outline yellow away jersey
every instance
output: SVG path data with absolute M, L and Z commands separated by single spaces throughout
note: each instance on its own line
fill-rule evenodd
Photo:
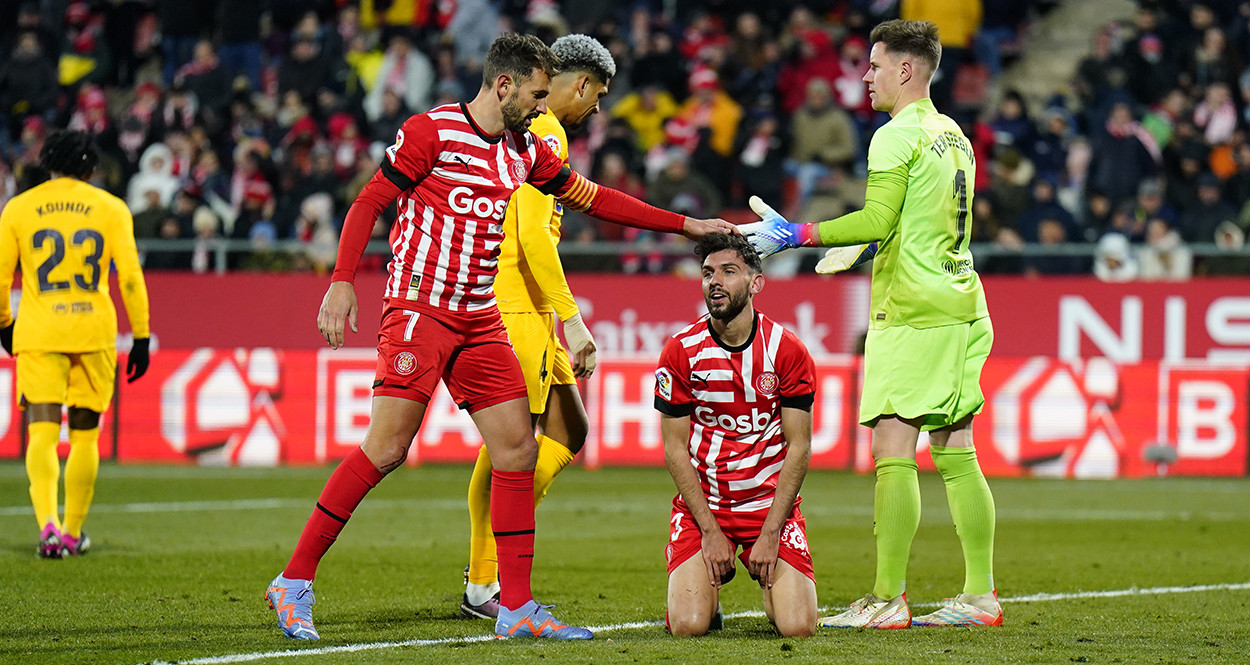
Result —
M 507 207 L 504 222 L 504 240 L 500 247 L 498 271 L 494 286 L 498 307 L 501 312 L 554 312 L 562 320 L 566 320 L 579 312 L 567 283 L 556 247 L 561 235 L 562 206 L 551 196 L 544 195 L 531 185 L 524 184 L 514 193 Z M 566 132 L 552 113 L 548 111 L 532 121 L 530 130 L 566 163 L 568 159 L 568 144 Z
M 122 200 L 84 181 L 60 176 L 12 198 L 0 213 L 0 294 L 0 326 L 7 326 L 13 319 L 8 296 L 19 261 L 22 275 L 22 292 L 14 335 L 14 352 L 43 351 L 78 353 L 115 347 L 118 322 L 108 286 L 110 264 L 116 263 L 120 287 L 135 338 L 150 336 L 148 296 L 137 253 L 131 214 Z

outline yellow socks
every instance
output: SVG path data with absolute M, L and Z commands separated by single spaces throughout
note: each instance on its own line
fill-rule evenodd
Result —
M 33 422 L 28 425 L 28 441 L 25 460 L 30 485 L 29 491 L 36 518 L 41 528 L 52 522 L 59 529 L 61 525 L 58 515 L 58 487 L 60 468 L 57 450 L 60 428 L 60 423 L 44 422 Z
M 910 549 L 920 521 L 921 504 L 916 463 L 914 459 L 893 457 L 876 460 L 876 481 L 874 501 L 874 533 L 876 537 L 877 553 L 876 580 L 873 593 L 880 599 L 889 600 L 904 592 Z
M 71 448 L 65 467 L 65 517 L 63 531 L 76 538 L 81 537 L 82 528 L 92 500 L 99 467 L 98 428 L 87 430 L 69 430 Z
M 492 465 L 488 453 L 484 445 L 480 450 L 469 485 L 468 500 L 470 520 L 470 544 L 469 585 L 491 585 L 497 581 L 498 571 L 496 547 L 490 521 L 490 494 Z M 540 433 L 536 438 L 539 445 L 534 484 L 535 505 L 541 503 L 554 479 L 575 457 L 567 447 Z M 67 502 L 67 524 L 69 519 Z
M 952 448 L 931 446 L 931 456 L 944 481 L 951 514 L 963 550 L 966 577 L 963 593 L 979 595 L 989 593 L 993 588 L 992 563 L 996 516 L 994 500 L 977 460 L 975 448 Z
M 539 445 L 534 484 L 536 506 L 542 502 L 555 477 L 573 461 L 574 455 L 566 446 L 542 434 L 538 434 L 536 438 Z

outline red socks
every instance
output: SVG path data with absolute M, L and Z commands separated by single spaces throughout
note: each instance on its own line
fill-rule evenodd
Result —
M 324 487 L 314 510 L 305 526 L 290 560 L 282 575 L 289 579 L 314 579 L 319 562 L 334 542 L 355 509 L 367 493 L 381 481 L 384 476 L 367 457 L 361 449 L 357 448 L 348 455 L 334 471 Z M 531 548 L 533 522 L 531 513 Z
M 500 604 L 514 611 L 533 599 L 530 582 L 533 561 L 535 521 L 534 514 L 534 471 L 507 472 L 494 469 L 492 477 L 490 511 L 492 528 L 495 536 L 499 570 L 501 595 Z

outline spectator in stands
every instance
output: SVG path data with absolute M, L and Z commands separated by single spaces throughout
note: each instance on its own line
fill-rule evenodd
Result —
M 1192 75 L 1192 83 L 1201 88 L 1220 83 L 1230 87 L 1235 84 L 1241 69 L 1241 64 L 1235 53 L 1228 46 L 1224 30 L 1216 25 L 1204 29 L 1201 43 L 1189 56 L 1186 68 L 1187 72 Z
M 1179 234 L 1163 218 L 1153 218 L 1148 221 L 1146 227 L 1146 244 L 1138 251 L 1139 275 L 1140 279 L 1150 281 L 1183 281 L 1189 279 L 1192 273 L 1192 252 L 1186 247 Z
M 1026 21 L 1029 3 L 1018 0 L 982 0 L 983 16 L 980 27 L 973 39 L 973 47 L 977 60 L 986 67 L 990 76 L 995 79 L 1002 74 L 1003 46 L 1015 42 L 1018 36 L 1018 30 Z
M 1105 229 L 1105 233 L 1117 233 L 1126 237 L 1133 243 L 1143 242 L 1145 238 L 1145 219 L 1139 218 L 1136 214 L 1136 206 L 1134 201 L 1123 201 L 1113 209 L 1110 226 Z
M 783 172 L 785 158 L 784 141 L 778 133 L 778 123 L 773 115 L 762 115 L 756 119 L 739 143 L 737 170 L 742 184 L 742 189 L 767 201 L 781 202 L 784 181 L 777 175 Z M 738 201 L 745 204 L 745 195 Z
M 300 94 L 306 104 L 311 106 L 315 101 L 316 91 L 324 85 L 332 84 L 335 79 L 336 64 L 332 63 L 321 55 L 316 39 L 301 37 L 292 43 L 289 56 L 284 60 L 278 71 L 278 93 L 283 96 L 289 91 L 294 91 Z
M 245 76 L 252 91 L 259 91 L 262 83 L 262 62 L 261 29 L 262 3 L 252 0 L 217 0 L 217 25 L 220 32 L 220 44 L 218 50 L 221 65 L 232 81 L 238 76 Z
M 158 0 L 157 14 L 160 22 L 163 82 L 166 88 L 173 83 L 177 70 L 191 59 L 195 45 L 205 27 L 211 25 L 210 14 L 213 4 L 202 0 Z
M 728 57 L 723 70 L 726 86 L 732 97 L 747 107 L 754 106 L 762 101 L 770 103 L 777 91 L 781 65 L 780 47 L 763 25 L 758 14 L 748 11 L 738 16 L 728 53 Z
M 1022 145 L 1040 175 L 1058 180 L 1067 171 L 1068 145 L 1072 138 L 1073 130 L 1070 124 L 1070 116 L 1065 109 L 1051 106 L 1044 110 L 1042 116 L 1042 131 L 1033 134 L 1032 139 Z
M 172 131 L 176 129 L 183 130 L 187 129 L 194 125 L 197 119 L 199 103 L 195 96 L 182 85 L 176 84 L 168 89 L 165 102 L 162 109 L 160 118 L 161 122 L 159 133 Z
M 1083 109 L 1094 110 L 1104 105 L 1107 93 L 1113 86 L 1112 79 L 1118 74 L 1123 78 L 1125 71 L 1125 63 L 1116 50 L 1116 40 L 1111 27 L 1105 27 L 1096 33 L 1093 39 L 1091 53 L 1079 62 L 1074 86 Z M 1094 115 L 1090 120 L 1096 120 L 1100 116 Z
M 1036 130 L 1032 120 L 1029 116 L 1024 98 L 1017 90 L 1012 89 L 1005 92 L 996 114 L 989 123 L 995 134 L 996 142 L 1000 145 L 1014 146 L 1023 151 L 1029 150 L 1032 146 Z
M 299 216 L 295 221 L 294 238 L 303 244 L 302 261 L 319 274 L 324 274 L 333 268 L 338 242 L 338 235 L 332 225 L 334 206 L 331 196 L 325 193 L 318 193 L 310 196 L 301 203 Z
M 1014 229 L 1019 218 L 1031 203 L 1030 185 L 1035 176 L 1036 172 L 1031 162 L 1015 147 L 1008 147 L 999 151 L 990 167 L 992 171 L 992 184 L 990 190 L 994 194 L 1002 220 Z
M 636 89 L 623 97 L 613 105 L 610 112 L 612 116 L 625 120 L 635 133 L 638 148 L 641 152 L 646 153 L 664 142 L 665 132 L 664 127 L 666 122 L 678 113 L 679 107 L 670 93 L 659 85 L 652 83 Z
M 654 30 L 647 41 L 640 45 L 636 45 L 634 65 L 631 74 L 631 83 L 633 88 L 642 88 L 648 86 L 656 86 L 668 92 L 672 99 L 684 99 L 688 93 L 688 84 L 687 79 L 689 71 L 687 64 L 675 50 L 671 36 L 662 30 Z
M 194 47 L 192 60 L 178 69 L 174 79 L 175 85 L 183 86 L 195 96 L 202 110 L 217 115 L 223 114 L 232 99 L 233 85 L 231 74 L 221 65 L 212 42 L 207 40 L 200 40 Z
M 851 114 L 857 125 L 857 129 L 861 137 L 865 134 L 874 118 L 875 113 L 865 85 L 862 78 L 869 66 L 870 46 L 865 38 L 853 33 L 844 39 L 839 49 L 839 72 L 833 83 L 837 104 Z M 867 141 L 859 141 L 865 151 Z
M 392 36 L 377 76 L 377 82 L 364 98 L 364 111 L 371 122 L 381 117 L 383 111 L 382 100 L 385 91 L 391 91 L 403 98 L 405 107 L 423 112 L 431 107 L 431 95 L 436 78 L 430 60 L 419 50 L 413 47 L 410 37 L 399 32 Z
M 699 67 L 690 76 L 690 96 L 681 107 L 676 117 L 687 123 L 699 136 L 698 146 L 692 156 L 693 164 L 724 192 L 728 189 L 731 161 L 739 125 L 743 112 L 741 106 L 727 95 L 721 87 L 716 72 L 709 67 Z
M 179 187 L 179 181 L 171 174 L 172 154 L 168 146 L 162 143 L 154 143 L 145 150 L 140 160 L 139 171 L 128 183 L 126 201 L 133 214 L 140 212 L 149 206 L 148 191 L 157 192 L 157 205 L 164 206 L 170 203 Z
M 1250 144 L 1244 141 L 1236 145 L 1234 152 L 1234 159 L 1236 166 L 1236 172 L 1226 181 L 1224 189 L 1224 201 L 1236 204 L 1250 200 Z
M 1221 253 L 1205 257 L 1198 267 L 1197 273 L 1209 276 L 1232 276 L 1243 277 L 1250 273 L 1250 258 L 1242 254 L 1245 237 L 1243 229 L 1233 222 L 1225 222 L 1216 229 L 1214 241 Z
M 1166 151 L 1171 142 L 1175 126 L 1180 119 L 1188 114 L 1190 104 L 1187 95 L 1180 88 L 1172 88 L 1158 102 L 1153 105 L 1143 118 L 1142 125 L 1151 135 L 1160 149 Z
M 1177 85 L 1180 71 L 1174 59 L 1165 57 L 1162 39 L 1157 34 L 1143 34 L 1137 39 L 1135 47 L 1128 56 L 1129 88 L 1138 104 L 1145 106 L 1153 105 Z
M 778 90 L 781 109 L 785 114 L 793 114 L 806 100 L 806 91 L 810 82 L 815 79 L 824 80 L 830 87 L 843 75 L 829 35 L 816 22 L 810 10 L 800 5 L 792 12 L 782 46 L 785 50 L 785 62 L 781 67 L 778 77 Z M 863 76 L 864 71 L 860 71 L 856 76 Z M 861 80 L 860 87 L 865 87 Z
M 808 81 L 805 102 L 791 117 L 790 160 L 787 167 L 796 180 L 797 195 L 794 205 L 798 210 L 805 206 L 817 182 L 835 169 L 847 173 L 857 150 L 855 128 L 851 117 L 834 103 L 828 83 L 824 79 L 815 78 Z M 774 205 L 783 203 L 778 199 Z
M 92 84 L 85 84 L 80 89 L 75 106 L 67 127 L 74 130 L 85 131 L 90 134 L 101 144 L 110 148 L 117 145 L 117 138 L 108 113 L 108 104 L 106 96 L 99 86 Z
M 1086 240 L 1096 240 L 1109 230 L 1111 226 L 1113 203 L 1104 191 L 1093 190 L 1088 193 L 1083 213 L 1078 221 L 1085 232 L 1084 235 Z
M 1025 261 L 1024 271 L 1026 275 L 1074 275 L 1088 273 L 1090 269 L 1087 260 L 1079 255 L 1056 253 L 1028 257 Z M 1038 223 L 1038 245 L 1044 248 L 1053 248 L 1068 242 L 1067 227 L 1061 219 L 1045 218 Z
M 1195 107 L 1193 118 L 1195 125 L 1201 130 L 1204 141 L 1209 145 L 1220 145 L 1230 141 L 1237 126 L 1238 116 L 1228 84 L 1221 82 L 1216 82 L 1207 86 L 1203 94 L 1203 101 Z
M 718 190 L 706 176 L 692 168 L 690 158 L 683 149 L 671 149 L 668 154 L 668 164 L 655 180 L 649 185 L 647 199 L 656 206 L 698 218 L 705 216 L 715 217 L 719 212 L 723 201 Z
M 1106 282 L 1129 282 L 1134 281 L 1138 278 L 1139 270 L 1137 261 L 1133 254 L 1129 239 L 1120 233 L 1108 233 L 1099 241 L 1094 260 L 1093 273 L 1099 280 Z
M 1133 116 L 1131 108 L 1125 103 L 1117 103 L 1113 107 L 1105 125 L 1091 139 L 1092 157 L 1090 165 L 1089 185 L 1106 193 L 1116 202 L 1132 197 L 1139 183 L 1157 173 L 1156 160 L 1144 141 L 1153 141 Z
M 37 34 L 33 32 L 25 32 L 20 34 L 14 42 L 6 62 L 0 65 L 0 149 L 4 148 L 12 136 L 18 134 L 25 118 L 36 115 L 46 121 L 51 120 L 58 91 L 57 75 L 54 65 L 55 54 L 45 53 Z
M 142 192 L 143 202 L 136 211 L 132 207 L 134 238 L 151 238 L 158 237 L 161 225 L 166 217 L 172 217 L 172 213 L 167 206 L 167 202 L 161 201 L 161 192 L 150 186 Z M 175 225 L 178 221 L 174 217 Z
M 392 91 L 388 90 L 383 93 L 381 104 L 381 112 L 377 118 L 370 120 L 371 127 L 369 137 L 371 141 L 389 145 L 396 140 L 397 132 L 412 113 L 401 97 Z
M 1204 173 L 1197 180 L 1197 205 L 1186 210 L 1179 228 L 1181 237 L 1188 242 L 1208 243 L 1214 241 L 1215 231 L 1223 222 L 1235 220 L 1238 214 L 1238 210 L 1225 201 L 1222 196 L 1222 183 L 1214 174 Z
M 1162 218 L 1173 228 L 1179 223 L 1179 212 L 1167 203 L 1164 196 L 1165 188 L 1164 183 L 1156 179 L 1150 179 L 1139 184 L 1136 200 L 1135 216 L 1142 221 L 1148 221 L 1154 218 Z
M 1031 190 L 1032 204 L 1022 213 L 1014 226 L 1025 242 L 1033 243 L 1040 242 L 1040 227 L 1042 222 L 1046 220 L 1056 221 L 1063 225 L 1065 238 L 1077 237 L 1077 228 L 1075 220 L 1071 214 L 1056 202 L 1056 185 L 1053 179 L 1040 176 L 1034 179 Z

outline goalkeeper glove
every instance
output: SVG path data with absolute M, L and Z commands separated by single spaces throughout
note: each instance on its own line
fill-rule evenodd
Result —
M 815 269 L 818 274 L 832 274 L 845 271 L 866 263 L 874 258 L 878 248 L 878 242 L 873 242 L 868 244 L 842 247 L 835 247 L 828 250 L 825 256 L 818 263 Z
M 13 334 L 16 321 L 14 320 L 9 325 L 3 328 L 0 328 L 0 344 L 7 353 L 12 356 L 13 354 Z
M 150 338 L 134 338 L 132 348 L 128 356 L 126 372 L 128 377 L 127 382 L 132 383 L 144 375 L 149 367 L 150 356 L 149 355 Z
M 597 364 L 596 349 L 592 335 L 579 313 L 564 321 L 564 334 L 571 356 L 572 369 L 577 377 L 589 376 L 594 370 Z
M 739 226 L 740 230 L 762 259 L 766 258 L 783 250 L 801 246 L 801 224 L 791 224 L 757 196 L 751 196 L 748 202 L 753 212 L 761 217 L 761 221 Z

